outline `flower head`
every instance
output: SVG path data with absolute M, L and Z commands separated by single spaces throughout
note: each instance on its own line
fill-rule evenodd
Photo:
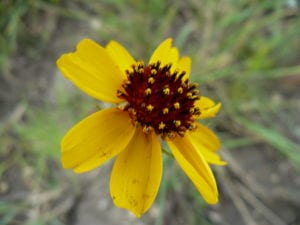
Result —
M 84 39 L 78 44 L 75 52 L 64 54 L 57 61 L 57 65 L 64 76 L 72 81 L 76 86 L 89 95 L 99 100 L 115 104 L 115 107 L 101 110 L 89 116 L 70 129 L 61 142 L 62 154 L 62 164 L 64 168 L 72 169 L 78 173 L 89 171 L 101 165 L 112 157 L 117 156 L 112 171 L 110 182 L 110 192 L 115 205 L 129 210 L 139 217 L 149 209 L 156 197 L 162 177 L 162 152 L 160 141 L 162 140 L 166 142 L 178 164 L 190 179 L 207 202 L 213 204 L 218 202 L 218 192 L 216 182 L 208 163 L 221 165 L 225 164 L 216 153 L 220 146 L 220 142 L 213 132 L 206 127 L 200 124 L 197 120 L 214 117 L 221 107 L 220 103 L 216 104 L 210 99 L 200 95 L 196 84 L 189 81 L 191 62 L 190 57 L 179 57 L 178 49 L 172 46 L 172 39 L 166 39 L 156 48 L 147 65 L 142 61 L 136 61 L 119 42 L 111 41 L 105 48 L 89 39 Z

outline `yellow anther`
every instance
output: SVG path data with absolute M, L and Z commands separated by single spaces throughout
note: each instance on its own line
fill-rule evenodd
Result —
M 148 88 L 144 91 L 145 95 L 150 95 L 152 92 L 150 88 Z
M 144 73 L 144 69 L 143 68 L 139 68 L 138 72 L 140 73 Z
M 157 74 L 157 70 L 155 69 L 151 69 L 151 74 L 153 75 Z
M 137 63 L 137 65 L 143 67 L 144 65 L 144 61 L 143 60 L 139 60 Z
M 190 130 L 194 130 L 196 127 L 196 125 L 194 124 L 190 124 L 188 128 Z
M 188 92 L 186 96 L 190 99 L 194 98 L 193 97 L 193 94 L 190 92 Z
M 181 87 L 180 86 L 177 90 L 178 93 L 181 94 L 183 93 L 183 88 Z
M 146 108 L 150 113 L 154 108 L 154 106 L 150 104 L 149 105 L 148 104 Z
M 192 113 L 194 113 L 195 109 L 194 111 L 194 108 L 190 108 L 189 112 Z
M 170 94 L 170 90 L 167 86 L 167 88 L 165 88 L 164 87 L 163 92 L 165 95 L 169 95 Z
M 132 108 L 129 108 L 128 111 L 131 115 L 136 115 L 136 111 Z
M 168 132 L 170 133 L 167 133 L 168 138 L 173 139 L 177 136 L 172 132 Z
M 166 125 L 162 122 L 160 122 L 158 128 L 160 130 L 164 129 Z
M 168 114 L 169 110 L 168 108 L 164 108 L 162 111 L 164 115 L 167 114 Z
M 186 131 L 179 131 L 178 133 L 182 138 L 184 136 L 185 132 Z
M 174 108 L 177 109 L 181 108 L 180 107 L 180 103 L 179 102 L 175 102 L 174 104 Z
M 196 90 L 193 91 L 194 96 L 195 95 L 197 95 L 201 92 L 200 91 L 196 89 Z
M 152 127 L 148 126 L 144 126 L 143 128 L 143 132 L 146 133 L 150 133 L 152 131 Z
M 173 121 L 175 126 L 178 127 L 181 125 L 181 121 L 179 120 L 175 120 Z
M 156 80 L 152 77 L 149 77 L 148 79 L 148 83 L 153 84 L 155 81 Z

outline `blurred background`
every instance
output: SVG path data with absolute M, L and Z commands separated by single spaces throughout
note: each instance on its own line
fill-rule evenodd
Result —
M 151 225 L 300 225 L 300 27 L 300 2 L 296 0 L 227 0 L 223 1 L 209 0 L 162 1 L 116 0 L 0 0 L 0 225 L 43 225 L 118 225 L 128 224 Z M 222 110 L 215 119 L 206 121 L 206 125 L 213 129 L 222 140 L 221 156 L 229 163 L 227 167 L 213 167 L 220 190 L 220 204 L 212 206 L 207 205 L 170 156 L 164 158 L 164 177 L 154 206 L 142 218 L 137 219 L 127 212 L 112 205 L 109 195 L 109 175 L 112 162 L 92 172 L 79 175 L 62 169 L 60 163 L 60 140 L 68 129 L 91 112 L 97 110 L 98 102 L 85 95 L 62 77 L 57 70 L 55 61 L 62 53 L 73 51 L 78 41 L 87 36 L 104 45 L 112 38 L 123 44 L 135 58 L 147 61 L 156 46 L 167 37 L 172 37 L 183 55 L 192 56 L 192 80 L 200 83 L 201 93 L 223 103 Z

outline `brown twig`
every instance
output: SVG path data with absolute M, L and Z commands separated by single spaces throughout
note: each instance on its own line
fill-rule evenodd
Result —
M 249 203 L 269 221 L 273 225 L 288 225 L 279 217 L 262 202 L 247 188 L 243 185 L 238 183 L 236 185 L 243 198 Z
M 241 181 L 243 183 L 248 187 L 250 187 L 252 191 L 256 194 L 261 197 L 265 197 L 266 192 L 265 192 L 263 187 L 259 184 L 257 182 L 253 177 L 244 175 L 248 174 L 240 165 L 231 154 L 228 150 L 224 149 L 222 149 L 222 150 L 220 153 L 225 161 L 227 161 L 229 166 L 226 168 L 233 174 L 238 177 Z
M 237 189 L 235 184 L 226 173 L 226 171 L 224 171 L 225 175 L 227 179 L 224 179 L 224 183 L 227 187 L 227 191 L 236 209 L 240 214 L 243 220 L 246 225 L 255 225 L 257 224 L 255 220 L 253 219 L 251 214 L 244 201 L 240 196 L 239 190 Z

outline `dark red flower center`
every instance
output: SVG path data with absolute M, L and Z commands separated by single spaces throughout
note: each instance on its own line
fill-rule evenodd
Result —
M 183 71 L 179 71 L 171 72 L 171 65 L 167 65 L 161 66 L 160 62 L 150 64 L 145 66 L 141 61 L 135 65 L 133 65 L 131 70 L 126 71 L 127 79 L 122 86 L 122 90 L 117 91 L 118 97 L 124 99 L 126 103 L 123 110 L 128 112 L 133 121 L 139 124 L 143 127 L 143 131 L 147 133 L 153 130 L 159 135 L 166 136 L 171 136 L 176 133 L 182 136 L 186 130 L 194 128 L 194 124 L 195 116 L 200 115 L 200 110 L 195 105 L 195 101 L 199 99 L 199 92 L 197 89 L 197 85 L 184 78 L 185 72 Z

